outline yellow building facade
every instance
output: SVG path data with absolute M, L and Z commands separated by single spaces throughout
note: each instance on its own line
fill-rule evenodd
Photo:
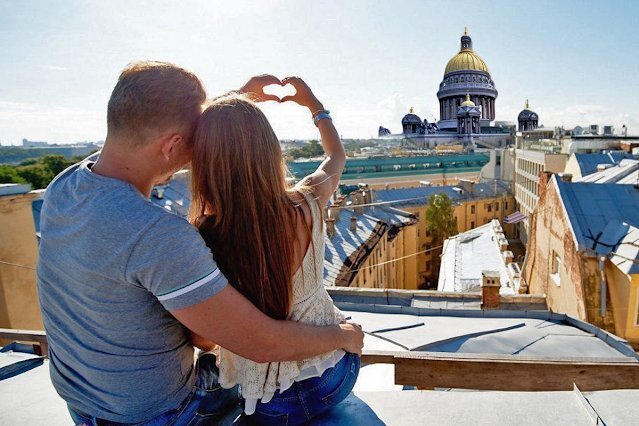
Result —
M 38 245 L 36 237 L 32 203 L 38 194 L 29 191 L 29 185 L 0 184 L 0 328 L 31 329 L 39 330 L 43 329 L 36 287 L 36 274 L 35 269 L 38 253 Z
M 418 221 L 415 226 L 404 227 L 395 241 L 381 241 L 362 267 L 353 281 L 352 286 L 374 288 L 419 289 L 438 273 L 434 259 L 441 254 L 441 248 L 431 250 L 433 243 L 432 237 L 426 230 L 426 213 L 428 206 L 428 196 L 405 203 L 401 203 L 402 193 L 398 193 L 399 202 L 393 206 L 415 215 Z M 513 195 L 507 191 L 487 190 L 485 184 L 480 188 L 470 181 L 462 181 L 455 187 L 462 195 L 453 201 L 454 215 L 457 222 L 458 232 L 464 232 L 497 219 L 503 223 L 504 217 L 515 212 L 515 200 Z M 503 224 L 506 236 L 511 236 L 515 225 Z M 444 192 L 443 187 L 431 187 L 428 192 L 433 193 Z M 375 200 L 375 190 L 370 198 Z M 389 196 L 389 191 L 385 191 L 385 197 Z M 383 267 L 375 266 L 383 263 Z

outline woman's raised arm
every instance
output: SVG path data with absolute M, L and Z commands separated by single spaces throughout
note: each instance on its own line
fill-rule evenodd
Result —
M 326 158 L 314 173 L 308 176 L 304 180 L 312 189 L 314 195 L 320 202 L 322 206 L 326 205 L 332 194 L 338 186 L 344 167 L 346 159 L 345 153 L 339 135 L 322 103 L 318 100 L 304 81 L 298 77 L 288 77 L 282 80 L 282 84 L 290 84 L 297 90 L 295 95 L 282 97 L 282 102 L 292 101 L 308 108 L 320 132 L 323 148 L 326 154 Z

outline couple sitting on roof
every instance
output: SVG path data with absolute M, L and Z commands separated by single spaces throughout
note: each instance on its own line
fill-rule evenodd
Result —
M 329 115 L 304 81 L 297 77 L 279 78 L 267 75 L 252 78 L 242 89 L 209 102 L 202 113 L 206 93 L 196 75 L 168 63 L 144 62 L 128 66 L 120 76 L 108 104 L 108 135 L 97 162 L 85 161 L 62 172 L 47 188 L 41 215 L 41 238 L 37 279 L 44 324 L 48 335 L 51 378 L 76 423 L 99 424 L 174 425 L 214 424 L 243 402 L 245 420 L 268 424 L 301 424 L 340 402 L 350 393 L 358 374 L 363 335 L 360 325 L 346 322 L 322 285 L 324 251 L 322 210 L 339 181 L 345 161 L 343 146 Z M 291 101 L 307 108 L 320 132 L 327 157 L 314 173 L 292 188 L 286 182 L 286 171 L 277 137 L 256 101 Z M 191 162 L 192 201 L 189 222 L 149 202 L 153 186 L 165 180 Z M 280 99 L 263 91 L 264 86 L 292 84 L 297 93 Z M 193 365 L 194 346 L 200 348 L 198 362 Z

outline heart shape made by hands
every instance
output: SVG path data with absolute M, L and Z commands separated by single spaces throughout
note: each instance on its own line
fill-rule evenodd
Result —
M 276 96 L 281 99 L 287 96 L 295 96 L 296 92 L 295 88 L 290 84 L 282 85 L 274 84 L 263 87 L 263 93 Z

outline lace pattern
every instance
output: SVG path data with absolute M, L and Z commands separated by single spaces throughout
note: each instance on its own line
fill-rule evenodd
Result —
M 216 352 L 220 374 L 219 382 L 222 387 L 227 388 L 240 384 L 243 397 L 246 399 L 245 412 L 251 415 L 259 398 L 266 404 L 278 389 L 282 392 L 289 388 L 294 381 L 319 376 L 327 369 L 335 366 L 344 355 L 344 351 L 340 350 L 330 352 L 301 361 L 272 363 L 256 363 L 235 354 L 223 348 L 219 348 Z M 288 320 L 321 326 L 338 324 L 345 319 L 343 313 L 336 308 L 323 284 L 323 269 L 325 245 L 323 235 L 323 224 L 318 203 L 308 195 L 303 194 L 310 207 L 312 216 L 312 239 L 301 265 L 294 275 L 292 283 L 292 290 L 293 301 Z

